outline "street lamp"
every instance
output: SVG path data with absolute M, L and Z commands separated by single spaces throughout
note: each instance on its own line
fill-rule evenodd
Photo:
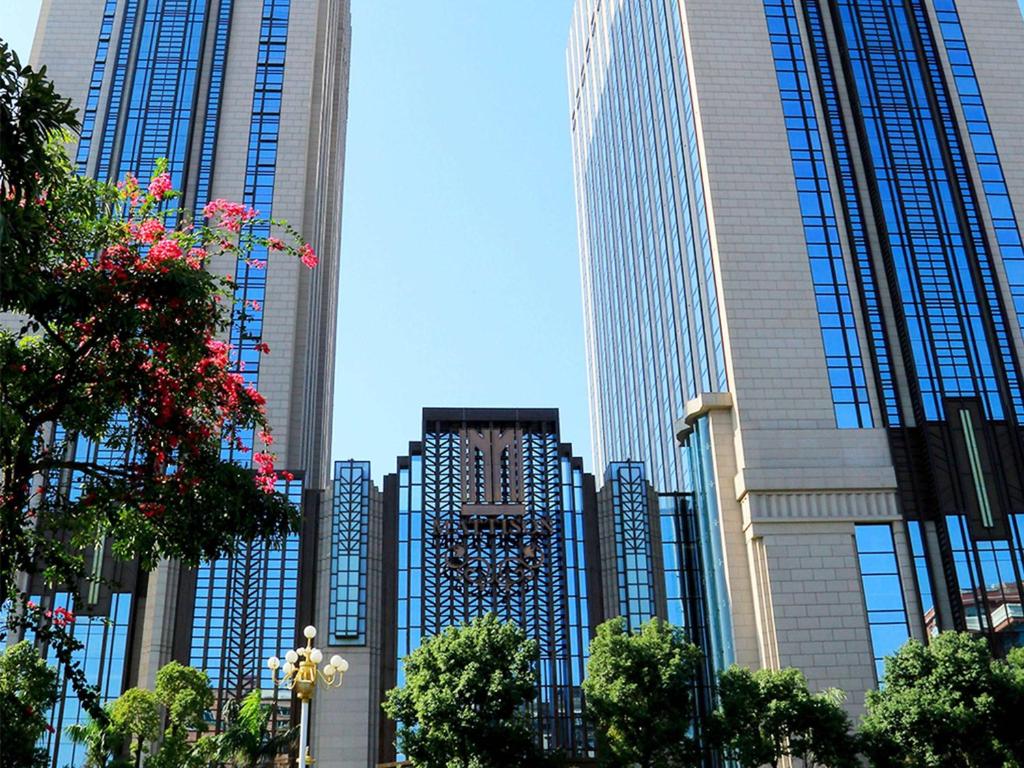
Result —
M 308 751 L 309 708 L 319 680 L 327 687 L 340 687 L 344 673 L 349 669 L 349 663 L 336 653 L 321 671 L 318 666 L 323 659 L 322 650 L 313 647 L 312 642 L 316 635 L 316 629 L 311 625 L 305 627 L 303 633 L 307 641 L 306 646 L 287 651 L 283 667 L 278 657 L 272 655 L 267 661 L 267 665 L 271 671 L 271 679 L 275 686 L 284 687 L 295 692 L 300 700 L 300 736 L 298 768 L 315 762 Z

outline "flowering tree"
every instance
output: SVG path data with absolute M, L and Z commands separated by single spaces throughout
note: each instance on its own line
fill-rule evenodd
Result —
M 117 556 L 151 567 L 161 558 L 177 558 L 189 565 L 229 554 L 244 540 L 279 541 L 297 527 L 296 514 L 274 485 L 278 478 L 263 396 L 245 380 L 241 357 L 227 340 L 232 324 L 241 329 L 254 305 L 235 307 L 232 279 L 211 272 L 211 261 L 228 257 L 250 269 L 266 268 L 253 252 L 299 258 L 308 268 L 317 265 L 314 251 L 283 221 L 261 221 L 257 211 L 223 200 L 210 201 L 197 221 L 174 203 L 180 198 L 162 162 L 146 185 L 129 176 L 115 186 L 83 177 L 74 172 L 60 142 L 74 126 L 73 114 L 41 72 L 21 67 L 15 56 L 0 43 L 0 310 L 16 320 L 0 327 L 0 598 L 21 601 L 8 613 L 45 635 L 65 636 L 73 615 L 45 615 L 16 591 L 16 574 L 42 572 L 49 583 L 75 588 L 88 579 L 81 551 L 104 540 Z M 251 456 L 252 470 L 223 458 L 224 445 Z M 83 440 L 102 448 L 103 456 L 73 450 Z M 273 230 L 282 237 L 255 235 Z

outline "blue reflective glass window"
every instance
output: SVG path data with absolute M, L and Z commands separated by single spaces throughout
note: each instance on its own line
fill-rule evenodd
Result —
M 892 529 L 889 524 L 858 524 L 855 528 L 856 546 L 877 678 L 881 680 L 884 667 L 884 658 L 892 654 L 910 638 L 910 632 Z
M 1024 592 L 1024 514 L 1008 515 L 1009 535 L 1006 540 L 980 541 L 972 538 L 966 517 L 960 516 L 947 516 L 946 523 L 959 592 L 953 599 L 958 601 L 968 630 L 992 633 L 995 640 L 1005 650 L 1015 645 L 1024 645 L 1024 633 L 1019 628 L 1019 618 L 1022 614 L 1021 597 Z
M 981 93 L 960 21 L 955 0 L 934 0 L 933 5 L 939 25 L 939 31 L 952 69 L 953 81 L 965 119 L 968 139 L 982 181 L 981 192 L 987 203 L 1013 304 L 1020 328 L 1024 332 L 1024 245 Z M 1011 339 L 1000 322 L 996 329 L 1000 351 L 1012 375 Z M 960 157 L 955 157 L 961 188 L 969 201 L 973 199 L 974 192 L 968 180 L 966 168 Z M 983 270 L 989 301 L 998 307 L 999 301 L 995 281 L 989 270 Z M 953 135 L 958 147 L 960 143 L 954 118 L 948 110 L 943 116 L 948 133 Z M 985 247 L 981 221 L 976 216 L 971 220 L 972 236 Z M 945 84 L 936 62 L 929 70 L 941 94 L 945 94 Z M 1011 394 L 1019 418 L 1024 410 L 1019 382 Z M 923 7 L 919 1 L 916 6 L 918 17 L 922 22 Z
M 263 220 L 271 219 L 281 110 L 280 94 L 283 82 L 290 0 L 263 0 L 247 150 L 246 171 L 242 203 L 258 211 Z M 235 268 L 234 317 L 230 337 L 235 371 L 254 386 L 258 381 L 261 357 L 257 347 L 262 343 L 269 250 L 263 246 L 256 246 L 245 259 L 238 259 Z M 251 227 L 251 233 L 258 237 L 267 237 L 272 233 L 268 224 Z M 235 460 L 245 461 L 245 457 L 235 456 Z
M 158 158 L 166 158 L 172 183 L 181 186 L 187 161 L 187 148 L 192 129 L 197 77 L 207 16 L 207 0 L 165 0 L 159 3 L 148 3 L 143 10 L 138 41 L 127 91 L 127 102 L 122 116 L 121 143 L 115 175 L 133 174 L 148 179 Z
M 695 526 L 702 572 L 708 643 L 706 653 L 710 660 L 712 670 L 720 672 L 735 661 L 731 611 L 719 512 L 710 432 L 706 419 L 700 419 L 695 424 L 685 448 L 690 467 L 693 496 Z
M 207 671 L 217 699 L 216 712 L 222 711 L 225 700 L 256 687 L 276 691 L 263 660 L 294 645 L 298 617 L 297 588 L 299 577 L 299 535 L 292 533 L 277 547 L 258 541 L 241 545 L 234 555 L 205 563 L 197 568 L 189 664 Z M 303 485 L 300 479 L 279 479 L 276 488 L 297 508 L 301 505 Z M 283 700 L 274 704 L 282 709 L 276 723 L 286 722 L 291 702 Z
M 801 211 L 836 423 L 839 428 L 871 427 L 873 423 L 849 286 L 842 252 L 838 222 L 834 208 L 819 128 L 793 0 L 764 0 L 764 4 L 796 185 L 798 203 Z
M 935 602 L 932 587 L 931 569 L 928 563 L 927 554 L 923 535 L 922 524 L 918 521 L 907 521 L 907 527 L 913 560 L 924 625 L 930 634 L 938 631 Z
M 912 365 L 926 420 L 943 420 L 945 397 L 979 397 L 989 418 L 1002 419 L 1009 408 L 1021 414 L 1021 386 L 1009 352 L 1009 339 L 992 270 L 991 257 L 968 176 L 965 158 L 923 2 L 919 0 L 837 0 L 837 17 L 847 50 L 851 77 L 865 127 L 865 140 L 871 164 L 912 358 Z M 1008 385 L 1009 402 L 1004 402 L 999 379 L 1002 373 Z M 981 318 L 991 319 L 991 335 Z
M 701 391 L 721 391 L 727 387 L 707 202 L 704 198 L 703 170 L 678 7 L 670 0 L 618 6 L 608 22 L 602 92 L 582 103 L 581 109 L 592 110 L 592 131 L 576 140 L 582 269 L 589 355 L 596 361 L 591 373 L 595 409 L 601 429 L 597 442 L 599 460 L 644 459 L 659 487 L 681 487 L 686 470 L 671 437 L 672 420 L 684 410 L 685 402 Z
M 212 57 L 209 64 L 209 78 L 206 97 L 206 105 L 197 171 L 194 218 L 199 219 L 203 208 L 210 199 L 210 194 L 223 88 L 224 74 L 230 31 L 233 0 L 220 0 L 218 8 Z
M 116 592 L 109 595 L 110 603 L 106 615 L 86 615 L 80 612 L 71 626 L 71 635 L 84 646 L 72 653 L 71 662 L 80 666 L 89 684 L 97 688 L 101 706 L 120 696 L 124 688 L 128 635 L 132 613 L 132 594 Z M 43 735 L 39 745 L 50 754 L 50 765 L 54 768 L 81 764 L 85 759 L 85 747 L 70 740 L 65 731 L 67 726 L 85 722 L 88 716 L 73 688 L 65 678 L 58 677 L 58 701 L 50 711 L 49 722 L 52 730 Z M 52 610 L 61 608 L 74 611 L 71 593 L 59 592 L 45 598 L 33 597 L 34 601 Z M 47 648 L 45 655 L 48 662 L 56 664 L 56 659 L 52 657 L 52 649 Z M 33 641 L 34 633 L 26 631 L 26 639 Z

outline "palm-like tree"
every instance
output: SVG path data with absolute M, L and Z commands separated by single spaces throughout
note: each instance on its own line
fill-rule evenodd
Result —
M 273 734 L 270 727 L 270 721 L 273 715 L 273 707 L 263 704 L 260 690 L 254 690 L 241 700 L 232 700 L 227 705 L 225 713 L 226 726 L 222 733 L 214 737 L 216 741 L 216 753 L 218 762 L 229 763 L 237 768 L 260 768 L 269 764 L 293 742 L 297 734 L 298 728 L 291 728 L 279 734 Z
M 124 744 L 124 737 L 112 729 L 109 724 L 103 724 L 90 717 L 83 723 L 72 724 L 65 727 L 65 732 L 73 742 L 84 745 L 86 750 L 83 768 L 117 768 L 130 765 L 129 761 L 117 757 Z

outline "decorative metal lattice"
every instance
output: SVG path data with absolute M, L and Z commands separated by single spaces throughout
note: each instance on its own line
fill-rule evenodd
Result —
M 579 688 L 570 643 L 562 494 L 561 454 L 557 434 L 548 429 L 532 430 L 517 426 L 468 427 L 454 424 L 447 431 L 427 431 L 423 440 L 422 579 L 423 632 L 429 635 L 489 612 L 518 624 L 541 646 L 538 667 L 540 695 L 534 709 L 538 742 L 574 751 L 579 730 Z

